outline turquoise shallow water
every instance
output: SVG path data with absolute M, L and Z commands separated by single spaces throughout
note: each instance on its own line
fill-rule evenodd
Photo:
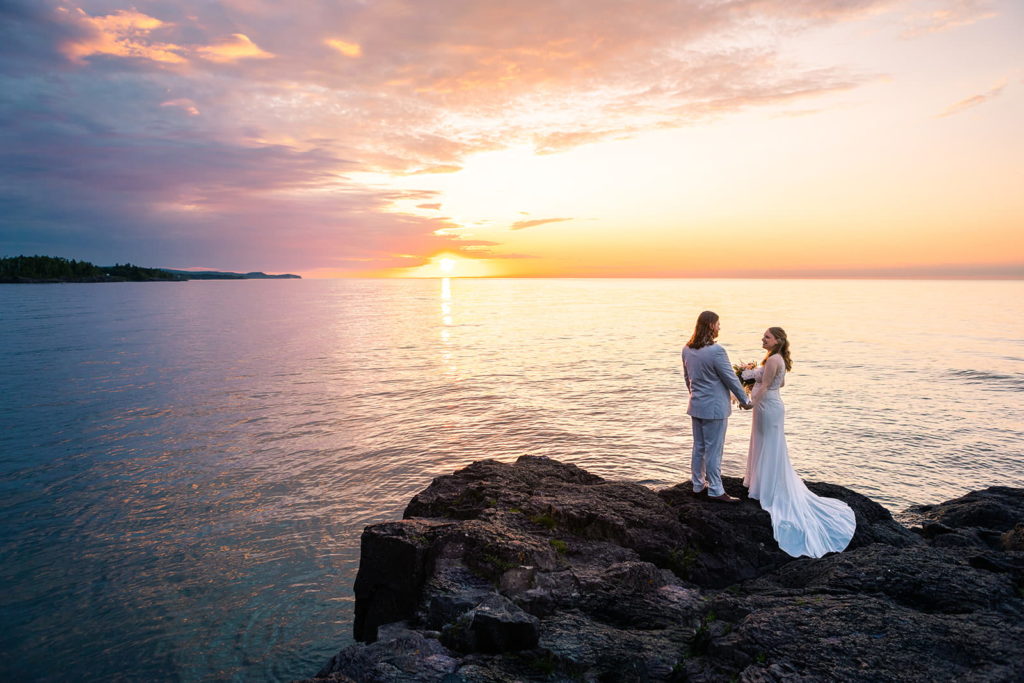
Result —
M 630 479 L 661 488 L 686 479 L 690 441 L 678 352 L 700 310 L 711 307 L 723 316 L 722 342 L 735 362 L 758 359 L 763 328 L 781 324 L 793 340 L 795 365 L 783 391 L 792 459 L 803 477 L 847 485 L 898 511 L 912 503 L 937 502 L 992 484 L 1024 486 L 1024 282 L 633 280 L 267 281 L 0 286 L 0 610 L 0 680 L 287 680 L 310 675 L 351 638 L 352 587 L 363 525 L 400 516 L 406 502 L 434 477 L 486 456 L 510 461 L 525 453 L 571 461 L 605 477 Z M 725 474 L 742 474 L 750 414 L 738 413 L 731 420 L 724 465 Z

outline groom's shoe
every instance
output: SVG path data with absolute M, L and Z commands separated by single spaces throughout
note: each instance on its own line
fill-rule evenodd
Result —
M 729 496 L 726 492 L 721 495 L 719 496 L 708 496 L 709 500 L 712 500 L 725 503 L 739 503 L 741 499 Z

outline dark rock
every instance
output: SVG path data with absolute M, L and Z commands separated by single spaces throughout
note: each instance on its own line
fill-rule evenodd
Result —
M 1011 576 L 976 567 L 956 554 L 941 549 L 916 546 L 900 548 L 877 544 L 813 560 L 803 560 L 790 563 L 746 587 L 750 591 L 769 593 L 775 588 L 786 589 L 781 594 L 802 595 L 824 594 L 885 595 L 895 604 L 919 611 L 952 614 L 964 614 L 986 610 L 1008 610 L 1011 615 L 1024 617 L 1021 605 Z
M 434 630 L 439 630 L 458 621 L 462 616 L 479 605 L 489 596 L 494 595 L 494 591 L 471 587 L 465 590 L 450 592 L 432 592 L 427 602 L 428 606 L 426 613 L 421 619 L 422 627 Z
M 667 563 L 669 553 L 666 549 L 685 544 L 690 532 L 684 525 L 678 523 L 658 495 L 645 487 L 625 482 L 608 482 L 577 467 L 545 458 L 523 456 L 513 465 L 491 460 L 477 462 L 454 474 L 436 478 L 427 489 L 416 496 L 405 510 L 405 518 L 419 517 L 453 519 L 501 520 L 504 525 L 532 534 L 551 532 L 567 533 L 579 539 L 606 541 L 635 550 L 644 558 Z
M 701 607 L 699 590 L 683 587 L 672 573 L 645 562 L 629 561 L 602 568 L 580 569 L 577 573 L 582 589 L 573 605 L 593 618 L 616 628 L 650 630 L 669 629 L 676 626 L 695 627 Z
M 420 591 L 426 579 L 426 558 L 435 532 L 446 524 L 427 520 L 409 520 L 366 527 L 362 535 L 360 568 L 354 586 L 356 601 L 354 633 L 357 640 L 371 642 L 377 639 L 377 629 L 380 625 L 409 618 L 414 612 L 420 600 Z
M 1002 549 L 1009 551 L 1024 551 L 1024 522 L 1018 522 L 1013 528 L 1001 535 L 1000 542 Z
M 908 509 L 910 513 L 918 515 L 927 523 L 940 524 L 953 529 L 978 528 L 1006 532 L 1014 528 L 1016 524 L 1024 522 L 1024 489 L 996 486 L 980 491 L 973 491 L 959 498 L 938 504 L 914 506 Z
M 504 507 L 514 507 L 531 503 L 535 492 L 561 488 L 565 485 L 590 485 L 602 483 L 604 480 L 575 466 L 544 458 L 524 456 L 518 462 L 528 462 L 530 467 L 518 467 L 494 460 L 477 461 L 456 473 L 435 478 L 428 488 L 415 496 L 405 510 L 403 518 L 420 517 L 454 519 L 479 519 L 488 508 L 493 508 L 501 502 Z
M 807 487 L 818 496 L 836 498 L 845 502 L 852 508 L 856 516 L 857 528 L 847 550 L 853 549 L 879 543 L 895 547 L 905 547 L 919 545 L 920 541 L 918 536 L 896 521 L 889 510 L 867 497 L 844 487 L 833 484 L 820 482 L 806 482 Z
M 945 534 L 935 536 L 930 539 L 933 546 L 950 549 L 963 548 L 977 548 L 984 549 L 990 547 L 990 543 L 987 542 L 978 529 L 965 529 L 961 530 L 957 529 Z
M 521 609 L 514 603 L 499 594 L 493 593 L 484 597 L 480 602 L 460 616 L 457 620 L 445 627 L 441 640 L 451 648 L 463 652 L 500 653 L 534 648 L 538 641 L 539 620 Z
M 395 625 L 386 631 L 382 629 L 378 640 L 372 644 L 349 647 L 335 655 L 317 675 L 316 680 L 348 680 L 344 676 L 361 683 L 401 683 L 417 681 L 435 681 L 456 670 L 459 662 L 438 640 L 426 637 L 420 632 L 408 629 L 401 625 Z
M 773 666 L 794 674 L 781 680 L 896 681 L 934 681 L 938 680 L 1019 681 L 1024 672 L 1024 630 L 1018 620 L 1010 621 L 992 612 L 981 612 L 967 619 L 960 615 L 927 613 L 896 605 L 884 598 L 867 595 L 836 595 L 820 594 L 811 596 L 756 596 L 741 599 L 724 596 L 711 606 L 723 614 L 739 609 L 742 616 L 727 624 L 726 634 L 710 638 L 704 654 L 685 662 L 689 681 L 753 680 L 780 680 L 772 671 Z
M 747 497 L 739 479 L 726 478 L 726 491 L 742 499 L 739 505 L 723 505 L 692 494 L 687 483 L 657 493 L 634 483 L 606 481 L 572 465 L 525 455 L 512 465 L 488 459 L 436 480 L 408 504 L 403 521 L 369 526 L 363 534 L 361 562 L 356 585 L 356 644 L 341 652 L 320 672 L 317 680 L 478 682 L 547 681 L 822 681 L 1015 680 L 1024 677 L 1024 556 L 1020 518 L 1024 491 L 998 487 L 912 512 L 923 524 L 916 534 L 899 525 L 885 508 L 848 489 L 825 483 L 807 483 L 813 492 L 846 501 L 856 513 L 857 531 L 846 551 L 815 559 L 790 557 L 776 547 L 768 514 Z
M 972 567 L 990 572 L 1009 574 L 1017 580 L 1017 585 L 1022 585 L 1022 577 L 1024 577 L 1024 552 L 1014 551 L 1009 553 L 984 553 L 968 556 L 967 563 Z
M 590 617 L 582 611 L 567 610 L 554 615 L 544 623 L 540 646 L 549 651 L 565 673 L 576 672 L 582 678 L 622 681 L 657 680 L 669 680 L 678 664 L 687 657 L 688 642 L 695 631 L 683 624 L 667 628 L 621 628 Z
M 708 500 L 705 496 L 694 496 L 688 482 L 660 492 L 662 499 L 676 510 L 679 520 L 692 531 L 688 545 L 675 553 L 668 565 L 681 576 L 705 587 L 724 587 L 739 581 L 758 577 L 794 559 L 779 549 L 774 537 L 770 517 L 755 500 L 750 500 L 740 478 L 723 477 L 727 493 L 741 499 L 741 504 L 725 505 Z M 922 539 L 895 521 L 888 510 L 860 494 L 832 484 L 808 482 L 808 487 L 818 495 L 840 499 L 850 505 L 856 515 L 857 529 L 849 547 L 851 549 L 877 543 L 899 547 L 919 545 Z

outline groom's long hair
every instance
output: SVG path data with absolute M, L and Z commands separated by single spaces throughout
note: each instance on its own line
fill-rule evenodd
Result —
M 711 326 L 720 319 L 717 314 L 711 311 L 703 311 L 698 317 L 693 334 L 687 344 L 688 348 L 699 349 L 715 343 L 714 339 L 715 335 Z

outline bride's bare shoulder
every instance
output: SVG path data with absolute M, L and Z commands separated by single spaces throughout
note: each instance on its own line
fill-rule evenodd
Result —
M 783 365 L 784 361 L 781 355 L 775 354 L 768 358 L 765 362 L 765 366 L 772 365 L 776 366 Z

